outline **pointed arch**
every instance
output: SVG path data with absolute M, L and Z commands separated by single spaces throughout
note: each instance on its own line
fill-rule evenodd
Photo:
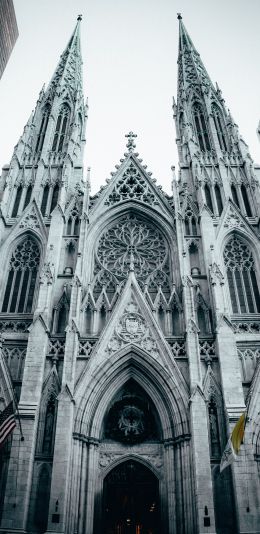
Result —
M 37 440 L 37 454 L 43 454 L 50 457 L 53 455 L 57 412 L 57 397 L 60 391 L 61 386 L 57 371 L 56 365 L 54 364 L 48 374 L 44 382 L 40 407 Z
M 78 408 L 75 420 L 75 432 L 88 436 L 99 437 L 101 432 L 103 419 L 108 405 L 115 394 L 130 378 L 136 381 L 150 397 L 157 409 L 161 424 L 164 439 L 189 433 L 189 424 L 187 408 L 188 404 L 188 394 L 180 376 L 176 382 L 174 376 L 169 374 L 167 370 L 147 352 L 136 346 L 128 346 L 113 354 L 113 360 L 108 359 L 97 368 L 92 375 L 92 387 L 89 389 L 83 377 L 76 393 Z
M 65 289 L 62 294 L 58 302 L 54 308 L 53 323 L 53 332 L 57 334 L 61 334 L 65 335 L 65 329 L 67 325 L 69 313 L 69 308 L 70 306 L 68 297 L 66 289 Z
M 62 105 L 59 112 L 56 124 L 56 127 L 53 141 L 52 150 L 53 151 L 61 152 L 64 148 L 65 143 L 68 130 L 69 123 L 71 110 L 70 111 L 70 107 L 67 102 L 66 102 L 62 104 Z
M 36 285 L 40 260 L 40 251 L 37 241 L 28 233 L 17 245 L 12 254 L 9 265 L 8 274 L 4 296 L 2 307 L 2 312 L 13 313 L 31 313 L 33 309 L 35 287 Z
M 260 313 L 260 303 L 259 282 L 257 278 L 253 254 L 249 244 L 237 234 L 233 234 L 227 242 L 224 251 L 224 262 L 226 269 L 227 278 L 230 296 L 232 311 L 234 314 L 253 313 Z

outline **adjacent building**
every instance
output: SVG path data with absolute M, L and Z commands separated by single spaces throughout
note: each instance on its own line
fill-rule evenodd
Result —
M 18 30 L 14 7 L 13 0 L 0 0 L 0 80 L 2 76 L 16 41 L 18 37 Z
M 260 326 L 259 167 L 254 165 L 248 148 L 226 106 L 220 89 L 214 86 L 179 15 L 179 40 L 177 101 L 173 106 L 179 156 L 178 180 L 173 169 L 172 196 L 166 195 L 138 156 L 135 133 L 126 134 L 126 149 L 111 177 L 96 195 L 91 196 L 88 175 L 84 180 L 83 159 L 87 113 L 82 86 L 82 62 L 80 44 L 80 19 L 46 90 L 42 90 L 9 164 L 3 169 L 0 229 L 0 328 L 2 336 L 0 367 L 1 407 L 8 405 L 16 389 L 24 441 L 18 427 L 2 448 L 1 475 L 1 533 L 142 534 L 260 533 Z M 220 474 L 219 465 L 230 431 L 247 408 L 246 434 L 237 460 Z

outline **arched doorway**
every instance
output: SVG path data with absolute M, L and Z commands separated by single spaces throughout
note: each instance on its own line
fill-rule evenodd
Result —
M 159 516 L 160 512 L 159 507 L 159 485 L 157 477 L 146 467 L 142 464 L 133 460 L 129 460 L 122 463 L 111 470 L 104 480 L 103 493 L 103 514 L 104 534 L 159 534 Z

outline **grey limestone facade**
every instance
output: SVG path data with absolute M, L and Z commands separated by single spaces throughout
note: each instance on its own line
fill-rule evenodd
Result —
M 41 91 L 35 108 L 15 148 L 10 164 L 3 168 L 1 182 L 0 255 L 0 329 L 1 333 L 0 386 L 0 410 L 12 400 L 12 386 L 17 394 L 24 441 L 17 426 L 2 450 L 0 488 L 1 533 L 138 534 L 260 533 L 260 325 L 259 168 L 253 162 L 247 146 L 226 106 L 220 89 L 214 86 L 179 16 L 178 92 L 173 107 L 179 156 L 178 178 L 173 169 L 172 196 L 165 194 L 137 154 L 135 134 L 128 133 L 126 151 L 111 177 L 96 195 L 91 196 L 89 177 L 83 174 L 83 156 L 88 107 L 83 101 L 79 20 L 47 89 Z M 218 466 L 231 429 L 247 407 L 246 433 L 237 460 L 220 474 Z

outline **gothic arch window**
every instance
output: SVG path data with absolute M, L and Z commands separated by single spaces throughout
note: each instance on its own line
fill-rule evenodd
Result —
M 192 209 L 188 207 L 186 210 L 185 215 L 185 231 L 186 235 L 192 235 L 196 236 L 198 232 L 197 231 L 197 222 L 196 218 L 193 213 Z
M 239 208 L 240 208 L 238 196 L 236 186 L 233 184 L 232 183 L 231 188 L 232 199 L 237 206 Z
M 53 141 L 52 150 L 55 151 L 61 152 L 64 146 L 65 141 L 69 123 L 70 112 L 70 108 L 67 103 L 64 103 L 61 108 L 57 119 L 56 128 Z
M 41 211 L 43 216 L 47 215 L 46 214 L 47 206 L 49 195 L 50 188 L 48 184 L 46 184 L 44 188 L 43 193 L 41 207 Z
M 67 224 L 66 233 L 68 235 L 78 236 L 79 235 L 80 227 L 80 221 L 78 213 L 78 211 L 75 206 L 71 212 L 67 220 Z
M 247 190 L 244 184 L 242 184 L 241 187 L 241 192 L 245 208 L 246 214 L 248 217 L 252 217 L 252 213 L 249 201 L 248 196 Z
M 196 129 L 199 144 L 201 151 L 205 152 L 211 150 L 211 148 L 208 131 L 205 118 L 203 111 L 202 106 L 199 102 L 195 102 L 193 106 L 193 112 Z
M 13 253 L 10 261 L 9 270 L 5 292 L 2 308 L 2 312 L 15 313 L 31 313 L 33 308 L 34 294 L 40 259 L 40 252 L 37 243 L 29 235 L 21 242 L 20 242 Z
M 234 314 L 247 313 L 260 313 L 260 298 L 258 284 L 255 271 L 255 265 L 252 252 L 244 241 L 241 240 L 237 235 L 233 235 L 226 245 L 224 252 L 224 262 L 226 267 L 228 284 L 229 288 L 232 310 Z
M 34 515 L 34 522 L 38 532 L 45 532 L 47 528 L 48 516 L 49 505 L 50 491 L 51 478 L 49 470 L 47 466 L 44 463 L 39 473 L 36 496 Z
M 44 109 L 43 111 L 41 124 L 37 139 L 35 151 L 39 153 L 42 149 L 44 141 L 48 123 L 51 108 L 49 104 L 47 104 Z
M 202 334 L 203 335 L 208 333 L 207 323 L 206 318 L 206 316 L 204 308 L 200 305 L 197 308 L 198 328 L 199 326 L 200 334 Z
M 223 122 L 223 117 L 221 112 L 218 106 L 214 103 L 213 103 L 212 107 L 212 111 L 213 119 L 218 139 L 220 147 L 222 151 L 227 151 L 226 135 L 226 131 Z
M 212 200 L 210 188 L 209 188 L 208 184 L 206 184 L 204 189 L 205 193 L 205 197 L 207 206 L 208 206 L 212 213 L 214 213 Z
M 223 210 L 223 206 L 221 192 L 220 188 L 218 184 L 216 184 L 214 190 L 215 188 L 215 194 L 216 200 L 218 211 L 218 215 L 220 216 Z
M 32 185 L 30 185 L 27 187 L 26 194 L 24 204 L 23 210 L 24 209 L 25 209 L 29 203 L 31 198 L 32 192 Z
M 17 188 L 15 200 L 12 212 L 12 217 L 16 217 L 19 209 L 22 193 L 23 190 L 22 185 L 18 185 L 20 186 Z
M 221 453 L 220 440 L 219 424 L 218 417 L 218 413 L 217 406 L 213 399 L 211 399 L 208 405 L 209 428 L 210 442 L 210 454 L 212 458 L 219 458 Z

